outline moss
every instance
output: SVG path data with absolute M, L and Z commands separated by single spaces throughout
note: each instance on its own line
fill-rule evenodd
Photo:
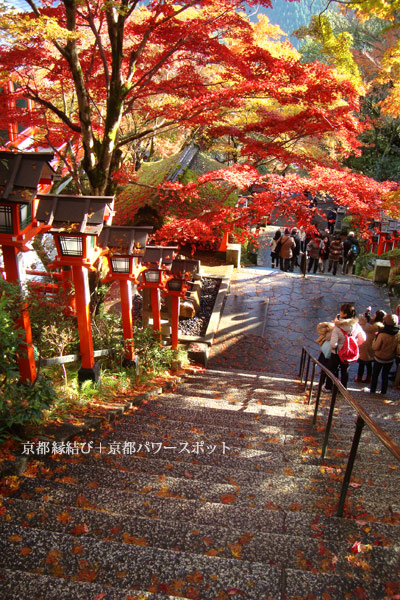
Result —
M 170 175 L 174 171 L 180 166 L 178 161 L 182 153 L 177 153 L 170 157 L 162 160 L 151 162 L 144 162 L 137 174 L 137 184 L 131 184 L 126 186 L 124 190 L 117 199 L 117 208 L 132 204 L 137 206 L 154 205 L 158 202 L 159 196 L 155 188 L 167 180 Z M 189 168 L 186 169 L 180 178 L 181 183 L 186 184 L 197 179 L 199 175 L 223 168 L 222 164 L 201 152 L 198 152 L 192 162 Z M 201 190 L 199 203 L 201 204 L 208 199 L 217 204 L 224 200 L 229 184 L 219 183 L 218 185 L 210 183 L 205 185 Z M 235 191 L 228 196 L 226 203 L 230 205 L 236 204 L 238 197 L 238 192 Z M 196 210 L 197 202 L 193 202 L 191 206 L 192 211 Z
M 180 155 L 180 153 L 163 160 L 152 162 L 144 162 L 137 173 L 137 183 L 146 186 L 151 186 L 156 187 L 165 181 L 171 172 L 177 165 L 177 161 Z M 153 200 L 157 198 L 157 190 L 147 188 L 140 185 L 131 184 L 126 186 L 123 195 L 123 199 L 138 200 L 146 198 L 149 201 Z

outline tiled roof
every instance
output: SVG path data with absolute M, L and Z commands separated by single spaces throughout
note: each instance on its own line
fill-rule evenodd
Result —
M 108 205 L 112 205 L 114 199 L 113 197 L 58 195 L 49 194 L 43 195 L 38 194 L 39 202 L 36 214 L 36 220 L 53 226 L 51 232 L 83 233 L 86 234 L 99 235 L 103 227 Z
M 98 245 L 104 248 L 108 247 L 110 251 L 114 254 L 130 255 L 135 254 L 143 254 L 146 244 L 148 235 L 152 232 L 153 227 L 139 226 L 132 227 L 130 226 L 105 226 L 100 235 L 98 241 Z
M 51 178 L 54 173 L 48 163 L 53 159 L 53 153 L 16 153 L 8 151 L 0 151 L 0 200 L 26 204 L 30 204 L 36 196 L 38 184 L 42 176 Z
M 146 248 L 142 263 L 155 264 L 160 264 L 160 260 L 162 265 L 169 265 L 172 263 L 174 256 L 178 249 L 177 247 L 155 246 L 148 246 Z

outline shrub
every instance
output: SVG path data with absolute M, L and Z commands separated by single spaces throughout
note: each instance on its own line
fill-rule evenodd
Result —
M 159 373 L 171 367 L 172 363 L 176 358 L 176 352 L 170 348 L 161 345 L 160 338 L 154 331 L 152 327 L 138 328 L 134 328 L 133 338 L 135 349 L 135 353 L 138 357 L 140 370 L 149 373 Z
M 21 293 L 18 285 L 2 281 L 0 288 L 0 353 L 2 357 L 0 364 L 0 437 L 4 437 L 7 431 L 13 430 L 17 426 L 23 426 L 29 423 L 36 423 L 40 422 L 44 410 L 50 407 L 56 397 L 54 390 L 46 380 L 38 378 L 34 383 L 25 384 L 19 381 L 20 375 L 18 367 L 18 353 L 21 354 L 20 339 L 23 333 L 15 324 L 15 320 L 21 307 Z
M 45 410 L 49 409 L 56 399 L 56 394 L 50 383 L 44 379 L 39 378 L 32 384 L 28 384 L 12 381 L 6 384 L 3 388 L 3 393 L 0 399 L 0 438 L 4 438 L 7 433 L 12 432 L 19 432 L 20 428 L 28 424 L 38 424 L 42 422 L 43 414 Z

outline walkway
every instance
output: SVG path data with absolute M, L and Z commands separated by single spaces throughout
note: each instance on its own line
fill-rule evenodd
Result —
M 245 359 L 244 352 L 248 351 L 250 357 L 245 366 L 251 370 L 296 374 L 299 357 L 299 351 L 302 345 L 313 348 L 318 352 L 319 347 L 314 341 L 317 337 L 316 326 L 320 321 L 330 320 L 337 314 L 342 303 L 348 301 L 354 301 L 359 312 L 364 312 L 369 305 L 375 310 L 381 308 L 390 313 L 391 308 L 385 289 L 365 280 L 356 277 L 323 275 L 307 275 L 305 279 L 300 273 L 284 273 L 278 269 L 262 268 L 243 268 L 234 272 L 231 284 L 231 292 L 227 299 L 217 335 L 211 353 L 211 365 L 238 368 L 242 365 Z

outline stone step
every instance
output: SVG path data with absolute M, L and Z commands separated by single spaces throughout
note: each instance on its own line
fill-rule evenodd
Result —
M 322 573 L 314 573 L 307 554 L 298 549 L 296 564 L 297 568 L 281 569 L 274 565 L 214 555 L 187 554 L 182 552 L 99 540 L 87 537 L 79 537 L 48 532 L 44 540 L 42 530 L 3 526 L 0 544 L 3 553 L 4 567 L 47 577 L 53 577 L 66 582 L 83 582 L 105 587 L 128 589 L 138 594 L 143 589 L 150 592 L 173 594 L 183 598 L 198 598 L 209 600 L 239 593 L 250 600 L 264 598 L 289 598 L 292 593 L 302 593 L 306 590 L 328 590 L 331 598 L 345 598 L 343 594 L 353 592 L 362 586 L 368 598 L 382 598 L 388 582 L 392 581 L 397 572 L 393 559 L 385 549 L 376 553 L 376 564 L 372 561 L 372 576 L 358 568 L 350 569 L 348 574 L 340 573 L 335 557 L 330 557 L 328 548 L 320 549 Z M 236 554 L 247 544 L 243 543 L 232 549 Z M 379 578 L 374 578 L 375 569 L 379 569 Z M 295 588 L 294 580 L 297 574 L 299 582 Z M 332 565 L 339 572 L 331 574 Z
M 162 599 L 225 600 L 231 596 L 257 600 L 296 600 L 313 597 L 319 600 L 382 599 L 400 592 L 396 587 L 399 577 L 400 509 L 398 498 L 398 465 L 366 430 L 363 434 L 343 519 L 335 517 L 341 484 L 354 429 L 354 412 L 338 399 L 327 457 L 321 460 L 323 427 L 329 407 L 329 397 L 321 400 L 317 427 L 312 427 L 313 406 L 307 404 L 305 393 L 296 381 L 280 376 L 211 371 L 187 377 L 174 393 L 168 392 L 143 403 L 103 429 L 72 441 L 70 452 L 86 441 L 78 454 L 34 454 L 25 475 L 11 478 L 12 489 L 0 512 L 0 546 L 4 569 L 0 571 L 0 597 L 23 600 L 30 583 L 39 590 L 37 598 L 104 600 Z M 386 413 L 380 405 L 377 418 L 396 434 L 396 407 Z M 134 452 L 128 444 L 122 452 L 123 442 L 137 442 Z M 195 446 L 167 448 L 181 443 Z
M 150 469 L 141 472 L 136 466 L 144 462 L 133 460 L 125 467 L 112 461 L 101 460 L 93 461 L 88 465 L 83 457 L 75 462 L 64 460 L 56 460 L 38 461 L 30 466 L 30 474 L 34 473 L 36 479 L 40 478 L 47 481 L 66 482 L 75 485 L 88 485 L 100 487 L 116 487 L 138 492 L 144 489 L 159 491 L 161 482 L 179 495 L 183 492 L 191 496 L 198 494 L 198 489 L 207 486 L 209 494 L 216 490 L 217 496 L 229 492 L 232 485 L 234 489 L 239 487 L 248 494 L 254 489 L 258 491 L 268 489 L 269 494 L 273 489 L 284 490 L 290 483 L 300 491 L 310 489 L 321 495 L 325 493 L 327 489 L 332 488 L 336 491 L 341 487 L 344 474 L 341 470 L 328 468 L 302 469 L 297 465 L 297 473 L 290 467 L 270 468 L 257 471 L 236 472 L 238 476 L 234 478 L 225 470 L 215 468 L 201 469 L 201 465 L 193 464 L 189 466 L 176 461 L 175 465 L 167 462 L 168 467 L 157 473 L 151 473 Z M 352 488 L 362 488 L 364 494 L 366 489 L 379 487 L 381 494 L 383 489 L 387 497 L 397 497 L 398 481 L 387 477 L 379 480 L 353 477 Z
M 152 485 L 146 483 L 143 487 L 132 485 L 117 489 L 111 483 L 111 487 L 98 487 L 98 482 L 94 481 L 85 485 L 76 484 L 76 480 L 65 475 L 58 481 L 51 481 L 27 477 L 21 478 L 15 484 L 20 486 L 13 493 L 14 498 L 40 499 L 44 502 L 52 502 L 65 506 L 73 505 L 96 510 L 107 510 L 118 513 L 129 499 L 129 514 L 137 514 L 141 516 L 153 516 L 160 518 L 179 518 L 186 513 L 182 518 L 192 518 L 194 512 L 203 504 L 207 502 L 219 505 L 233 503 L 247 511 L 248 507 L 260 508 L 274 508 L 280 510 L 301 510 L 318 514 L 334 514 L 339 500 L 340 486 L 338 482 L 333 482 L 327 487 L 316 482 L 286 477 L 280 486 L 272 480 L 264 485 L 262 490 L 253 486 L 241 487 L 229 484 L 205 484 L 200 481 L 160 478 Z M 351 514 L 356 518 L 364 514 L 374 514 L 377 520 L 386 520 L 390 514 L 400 512 L 399 497 L 391 493 L 386 494 L 380 487 L 370 487 L 367 491 L 361 488 L 350 488 L 346 502 L 347 514 Z
M 31 461 L 29 468 L 29 473 L 44 478 L 61 478 L 68 473 L 70 465 L 80 465 L 91 473 L 90 478 L 94 478 L 94 474 L 97 470 L 106 469 L 124 473 L 156 475 L 160 477 L 170 476 L 200 480 L 206 483 L 228 483 L 233 480 L 237 486 L 252 485 L 260 485 L 273 476 L 306 478 L 312 481 L 324 480 L 326 485 L 330 484 L 331 480 L 340 482 L 344 474 L 343 469 L 332 467 L 321 461 L 317 464 L 308 464 L 294 463 L 289 466 L 286 462 L 260 465 L 254 465 L 245 469 L 247 463 L 243 460 L 239 459 L 242 469 L 236 469 L 233 478 L 231 469 L 227 470 L 223 465 L 206 464 L 194 457 L 190 460 L 183 460 L 176 456 L 169 459 L 148 455 L 98 455 L 90 456 L 79 455 L 72 458 L 55 455 L 39 460 Z M 385 472 L 384 465 L 380 464 L 380 470 L 373 480 L 365 478 L 353 478 L 354 483 L 358 484 L 363 482 L 367 485 L 376 485 L 388 487 L 388 479 L 392 485 L 390 469 Z
M 160 458 L 183 459 L 202 457 L 202 462 L 212 464 L 224 462 L 227 466 L 231 464 L 232 459 L 258 457 L 264 465 L 265 461 L 280 462 L 310 462 L 316 464 L 321 458 L 324 435 L 324 430 L 303 431 L 301 435 L 268 435 L 264 437 L 248 437 L 244 430 L 236 437 L 233 431 L 224 430 L 223 434 L 208 435 L 208 429 L 191 425 L 189 430 L 183 426 L 182 431 L 168 427 L 169 423 L 157 425 L 142 426 L 138 423 L 130 428 L 124 422 L 116 425 L 99 439 L 93 441 L 93 448 L 109 454 L 135 454 L 156 456 Z M 390 473 L 396 462 L 388 450 L 370 433 L 366 432 L 360 443 L 355 467 L 370 471 L 375 470 L 379 473 Z M 336 462 L 341 466 L 345 465 L 350 452 L 354 431 L 348 432 L 347 439 L 343 439 L 337 429 L 332 429 L 325 460 L 328 465 Z
M 132 414 L 127 414 L 124 418 L 123 422 L 135 427 L 137 423 L 147 423 L 154 426 L 163 426 L 159 421 L 166 421 L 172 425 L 192 428 L 195 421 L 197 426 L 227 429 L 233 434 L 239 429 L 245 432 L 256 434 L 264 431 L 272 433 L 279 428 L 290 434 L 304 429 L 309 430 L 315 429 L 312 423 L 315 406 L 306 404 L 296 404 L 292 411 L 288 411 L 286 406 L 281 401 L 264 405 L 258 403 L 251 407 L 246 406 L 243 410 L 236 410 L 231 407 L 227 408 L 222 406 L 212 408 L 199 406 L 193 408 L 184 403 L 177 405 L 175 398 L 160 396 L 157 400 L 140 408 Z M 352 439 L 355 427 L 355 412 L 351 411 L 349 415 L 345 416 L 340 406 L 335 411 L 331 432 Z M 377 417 L 375 422 L 395 438 L 400 435 L 399 415 L 395 414 L 387 418 Z M 317 429 L 326 426 L 329 406 L 323 406 L 319 409 Z M 363 433 L 362 439 L 372 435 L 367 426 Z
M 143 443 L 147 440 L 154 443 L 161 442 L 167 446 L 169 440 L 182 442 L 186 441 L 191 444 L 199 442 L 221 446 L 224 442 L 230 449 L 247 448 L 260 448 L 271 452 L 271 444 L 296 447 L 306 445 L 305 442 L 321 448 L 323 444 L 326 429 L 322 427 L 314 428 L 309 425 L 302 425 L 296 429 L 293 425 L 288 427 L 284 425 L 262 426 L 258 428 L 249 429 L 203 424 L 196 422 L 196 426 L 190 421 L 177 421 L 169 419 L 165 419 L 156 422 L 154 417 L 145 418 L 139 417 L 130 421 L 124 419 L 114 424 L 113 429 L 102 435 L 103 439 L 109 442 L 135 439 Z M 348 428 L 333 426 L 329 438 L 329 448 L 339 448 L 345 451 L 350 450 L 356 426 L 352 422 L 353 428 Z M 382 444 L 372 432 L 366 429 L 363 433 L 360 443 L 360 453 L 380 451 Z M 386 428 L 389 435 L 391 429 Z
M 278 389 L 280 397 L 284 393 L 288 401 L 294 395 L 297 402 L 299 397 L 308 397 L 308 390 L 304 392 L 304 385 L 295 380 L 277 374 L 277 378 L 266 377 L 261 374 L 254 377 L 248 377 L 249 374 L 244 374 L 240 377 L 236 374 L 225 372 L 219 372 L 218 385 L 213 385 L 213 378 L 208 376 L 214 372 L 210 370 L 203 375 L 199 374 L 190 379 L 185 379 L 184 383 L 179 386 L 179 391 L 183 391 L 188 387 L 193 394 L 196 389 L 206 395 L 211 395 L 216 391 L 221 399 L 226 394 L 233 394 L 233 398 L 244 394 L 239 387 L 244 386 L 246 390 L 246 397 L 250 391 L 257 400 L 262 400 L 263 395 L 269 394 L 269 385 L 272 391 Z M 374 415 L 384 418 L 392 413 L 395 418 L 399 416 L 400 404 L 392 398 L 373 396 L 360 392 L 361 387 L 355 387 L 350 382 L 349 391 L 361 405 L 366 407 Z M 343 400 L 343 408 L 353 416 L 353 410 Z M 322 397 L 324 402 L 328 403 L 330 396 L 325 393 Z M 316 385 L 319 380 L 315 380 L 313 402 L 315 399 Z M 225 391 L 221 395 L 221 389 Z M 207 391 L 203 388 L 207 386 Z
M 110 541 L 105 542 L 88 537 L 79 537 L 60 534 L 48 531 L 45 537 L 42 530 L 3 526 L 0 544 L 5 568 L 33 572 L 41 575 L 58 577 L 70 581 L 81 581 L 95 583 L 99 585 L 171 594 L 186 598 L 200 598 L 206 600 L 212 600 L 225 590 L 239 589 L 247 598 L 280 597 L 282 573 L 279 568 L 257 562 L 185 553 L 129 544 L 121 544 Z
M 319 538 L 315 539 L 266 532 L 251 534 L 246 531 L 220 527 L 210 524 L 195 524 L 168 523 L 110 515 L 99 513 L 80 514 L 78 519 L 74 520 L 74 511 L 70 510 L 61 514 L 65 521 L 67 515 L 72 518 L 67 527 L 62 527 L 55 510 L 49 511 L 47 507 L 45 513 L 40 509 L 36 519 L 28 512 L 29 527 L 76 536 L 84 528 L 84 533 L 78 538 L 83 545 L 87 537 L 124 544 L 145 547 L 155 546 L 164 550 L 224 558 L 266 563 L 284 569 L 288 564 L 296 565 L 300 568 L 317 572 L 337 572 L 350 575 L 354 574 L 354 568 L 348 559 L 352 544 L 349 540 L 344 544 Z M 393 547 L 371 547 L 368 551 L 369 566 L 386 562 L 388 566 L 387 574 L 392 570 L 395 562 Z M 13 514 L 13 526 L 19 525 Z M 24 527 L 28 528 L 28 523 L 24 522 Z
M 209 423 L 224 427 L 256 429 L 262 425 L 279 427 L 281 424 L 288 425 L 295 419 L 297 425 L 312 425 L 314 410 L 314 404 L 309 405 L 303 399 L 293 404 L 284 402 L 280 399 L 267 399 L 264 403 L 256 400 L 246 403 L 223 403 L 217 399 L 198 397 L 188 398 L 173 394 L 165 394 L 160 396 L 150 404 L 140 408 L 133 416 L 127 416 L 128 422 L 133 422 L 141 416 L 150 420 L 156 411 L 161 419 L 169 419 L 175 421 L 191 421 L 195 418 L 197 423 Z M 395 438 L 400 439 L 400 410 L 385 414 L 383 410 L 375 415 L 369 407 L 365 406 L 379 425 L 385 430 L 390 430 Z M 348 406 L 336 404 L 333 426 L 339 430 L 343 428 L 353 431 L 356 415 L 355 411 Z M 329 405 L 325 399 L 318 412 L 318 424 L 325 426 L 329 410 Z
M 195 433 L 198 428 L 201 432 L 207 427 L 207 433 L 226 434 L 239 439 L 250 436 L 270 436 L 274 434 L 280 434 L 299 435 L 304 431 L 317 433 L 312 421 L 312 414 L 306 416 L 302 415 L 294 418 L 283 411 L 283 415 L 269 415 L 265 418 L 257 413 L 234 413 L 213 409 L 209 411 L 201 410 L 181 409 L 177 412 L 171 409 L 171 405 L 159 403 L 150 407 L 143 408 L 132 414 L 127 414 L 115 422 L 115 427 L 127 427 L 135 429 L 145 426 L 156 428 L 170 429 Z M 355 430 L 354 419 L 339 427 L 334 421 L 332 433 L 349 435 Z M 365 435 L 370 433 L 367 428 Z M 393 422 L 387 421 L 388 426 Z M 397 423 L 394 423 L 393 427 L 397 427 Z M 382 424 L 387 422 L 382 420 Z
M 274 558 L 276 564 L 287 560 L 288 547 L 304 545 L 315 548 L 315 543 L 319 554 L 320 546 L 329 547 L 337 555 L 346 554 L 353 543 L 358 541 L 372 546 L 371 552 L 379 548 L 390 548 L 396 551 L 394 547 L 400 543 L 400 524 L 358 522 L 353 519 L 321 516 L 317 517 L 298 511 L 283 511 L 249 508 L 246 516 L 240 515 L 236 506 L 225 506 L 222 522 L 216 523 L 211 504 L 207 503 L 196 513 L 194 521 L 173 521 L 91 510 L 74 506 L 63 507 L 49 502 L 45 504 L 35 501 L 13 498 L 4 500 L 3 522 L 22 527 L 30 527 L 78 536 L 85 536 L 137 545 L 156 546 L 160 548 L 222 556 L 235 549 L 232 545 L 245 546 L 239 556 L 247 560 L 261 560 L 262 555 L 266 556 L 265 538 L 271 542 L 268 546 L 274 553 L 278 546 L 286 549 L 284 554 L 278 552 Z M 222 540 L 229 537 L 230 541 L 221 550 Z M 254 559 L 250 558 L 251 550 L 258 546 Z M 210 552 L 218 545 L 219 553 Z M 198 544 L 191 543 L 194 535 Z
M 167 595 L 160 593 L 152 593 L 141 590 L 132 590 L 87 583 L 83 581 L 71 581 L 55 576 L 40 575 L 33 573 L 0 568 L 0 597 L 4 600 L 96 600 L 179 600 L 178 596 Z
M 322 474 L 328 473 L 328 478 L 341 479 L 347 463 L 349 448 L 340 443 L 330 443 L 325 460 L 321 458 L 321 443 L 312 436 L 302 436 L 301 443 L 291 444 L 289 438 L 287 444 L 272 443 L 268 446 L 250 443 L 245 447 L 227 446 L 232 443 L 209 444 L 207 438 L 201 448 L 201 440 L 190 444 L 186 441 L 168 439 L 164 440 L 160 434 L 153 438 L 133 435 L 127 440 L 125 435 L 118 440 L 117 431 L 113 429 L 110 437 L 105 436 L 97 440 L 75 440 L 69 449 L 77 454 L 55 454 L 50 444 L 48 447 L 48 453 L 44 455 L 35 454 L 31 469 L 37 463 L 49 464 L 52 469 L 55 463 L 60 470 L 62 464 L 86 462 L 93 467 L 103 461 L 109 466 L 122 470 L 132 469 L 133 462 L 138 461 L 143 465 L 143 460 L 160 461 L 157 473 L 167 465 L 166 471 L 175 467 L 186 470 L 187 466 L 196 465 L 209 471 L 216 467 L 219 473 L 226 472 L 225 481 L 229 479 L 232 469 L 242 474 L 261 473 L 288 472 L 289 464 L 294 474 L 301 473 L 301 468 L 309 468 L 311 472 L 320 469 Z M 398 468 L 394 463 L 391 455 L 383 446 L 371 449 L 361 444 L 355 464 L 354 475 L 359 484 L 365 482 L 369 485 L 380 485 L 385 488 L 393 487 L 396 483 L 395 475 Z M 67 445 L 63 452 L 68 451 Z M 138 464 L 137 469 L 143 468 Z M 145 466 L 146 472 L 150 472 Z

